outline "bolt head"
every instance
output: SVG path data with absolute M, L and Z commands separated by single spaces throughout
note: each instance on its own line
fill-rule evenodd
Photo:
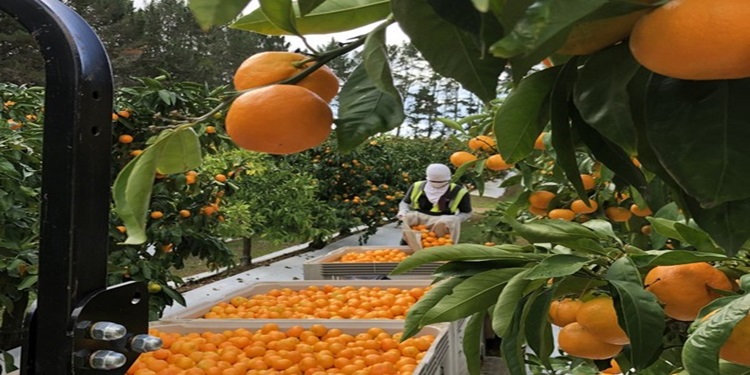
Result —
M 91 327 L 89 332 L 91 337 L 96 340 L 108 341 L 112 341 L 120 339 L 127 334 L 127 329 L 123 326 L 119 324 L 110 322 L 95 322 Z
M 145 334 L 140 334 L 133 337 L 130 342 L 130 347 L 134 352 L 144 353 L 154 351 L 161 349 L 163 343 L 160 338 Z
M 108 350 L 98 350 L 91 354 L 89 358 L 89 364 L 93 369 L 102 370 L 110 370 L 119 368 L 125 365 L 127 361 L 126 356 L 121 353 Z

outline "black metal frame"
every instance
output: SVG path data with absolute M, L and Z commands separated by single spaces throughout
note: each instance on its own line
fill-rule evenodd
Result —
M 143 283 L 129 283 L 110 288 L 106 287 L 108 244 L 108 224 L 110 205 L 111 118 L 113 101 L 113 87 L 110 63 L 104 47 L 90 26 L 77 14 L 58 0 L 0 0 L 0 9 L 19 21 L 36 39 L 46 64 L 46 86 L 43 146 L 42 199 L 38 293 L 37 305 L 31 309 L 26 321 L 27 334 L 22 353 L 21 373 L 25 375 L 48 374 L 123 374 L 138 355 L 128 347 L 128 338 L 139 333 L 146 333 L 148 317 L 148 294 Z M 112 341 L 99 341 L 86 338 L 85 322 L 103 320 L 117 323 L 127 328 L 128 336 Z M 91 369 L 86 359 L 87 353 L 100 349 L 108 349 L 125 354 L 128 362 L 119 369 L 106 371 Z

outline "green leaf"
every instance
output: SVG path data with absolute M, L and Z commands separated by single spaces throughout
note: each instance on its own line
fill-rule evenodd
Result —
M 602 136 L 602 134 L 585 122 L 577 110 L 571 110 L 571 119 L 574 127 L 581 139 L 589 148 L 595 157 L 615 173 L 619 177 L 639 191 L 642 195 L 647 196 L 647 182 L 641 170 L 633 164 L 629 155 L 617 144 Z
M 533 74 L 523 79 L 517 87 L 513 89 L 496 112 L 494 119 L 494 133 L 503 136 L 498 137 L 496 146 L 499 152 L 509 164 L 517 163 L 532 153 L 535 141 L 546 125 L 546 116 L 541 114 L 544 110 L 544 104 L 549 96 L 559 71 L 562 67 L 553 67 Z
M 184 298 L 181 293 L 176 290 L 171 288 L 171 287 L 164 285 L 162 285 L 162 291 L 169 297 L 178 303 L 183 306 L 187 306 Z
M 394 17 L 405 34 L 409 37 L 411 42 L 429 63 L 435 72 L 446 77 L 454 79 L 485 102 L 489 102 L 497 96 L 498 77 L 503 72 L 506 62 L 505 60 L 486 55 L 481 44 L 477 43 L 475 36 L 468 32 L 464 31 L 437 15 L 435 11 L 426 0 L 391 0 L 391 6 Z
M 654 362 L 662 346 L 663 333 L 665 326 L 665 319 L 663 310 L 657 301 L 656 296 L 645 290 L 641 284 L 617 280 L 609 280 L 610 285 L 612 286 L 619 325 L 624 329 L 630 340 L 630 361 L 632 366 L 639 370 L 644 369 Z
M 514 218 L 510 218 L 506 215 L 513 229 L 517 231 L 519 235 L 523 237 L 532 243 L 549 243 L 547 242 L 557 243 L 565 241 L 572 241 L 586 238 L 598 240 L 598 236 L 591 230 L 577 223 L 560 220 L 547 219 L 543 219 L 523 224 L 518 222 Z
M 568 181 L 571 182 L 579 197 L 585 201 L 588 201 L 588 196 L 584 188 L 578 164 L 575 147 L 576 146 L 572 134 L 568 111 L 569 101 L 577 73 L 577 59 L 573 58 L 563 66 L 553 87 L 550 99 L 550 117 L 552 136 L 552 145 L 555 151 L 556 166 L 560 167 L 564 173 Z
M 551 325 L 548 319 L 548 315 L 549 307 L 555 293 L 555 289 L 553 288 L 544 291 L 535 296 L 530 302 L 529 311 L 524 324 L 524 333 L 529 347 L 537 356 L 545 367 L 549 369 L 552 367 L 549 359 L 554 350 L 555 346 Z
M 21 281 L 16 287 L 17 290 L 23 290 L 28 289 L 37 283 L 38 279 L 38 275 L 31 275 L 24 277 Z
M 425 324 L 454 321 L 487 309 L 495 303 L 500 293 L 508 281 L 515 275 L 524 270 L 520 268 L 513 268 L 509 269 L 493 270 L 484 272 L 468 278 L 454 288 L 452 294 L 446 296 L 424 315 L 422 322 Z
M 528 304 L 527 306 L 528 296 L 516 305 L 512 320 L 509 326 L 510 328 L 506 336 L 502 340 L 500 345 L 501 355 L 504 359 L 509 371 L 513 375 L 521 375 L 526 374 L 526 367 L 524 361 L 524 347 L 523 349 L 524 338 L 522 334 L 525 331 L 526 317 L 528 310 Z
M 641 275 L 634 261 L 629 256 L 624 256 L 615 261 L 607 270 L 606 277 L 609 280 L 621 281 L 628 282 L 639 285 L 643 287 Z
M 488 12 L 490 7 L 490 0 L 472 0 L 472 3 L 477 10 L 484 13 L 484 12 Z
M 719 365 L 721 375 L 750 375 L 750 367 L 724 361 L 722 361 Z
M 484 310 L 471 316 L 466 325 L 463 336 L 463 346 L 464 358 L 466 361 L 468 370 L 470 375 L 479 375 L 481 367 L 481 359 L 480 344 L 484 338 L 484 321 L 486 314 Z
M 267 20 L 277 27 L 291 34 L 297 35 L 299 34 L 296 29 L 295 14 L 293 7 L 292 0 L 260 0 L 260 8 Z
M 401 261 L 398 265 L 391 273 L 395 275 L 400 274 L 426 263 L 445 261 L 463 261 L 486 260 L 515 260 L 538 261 L 548 256 L 544 254 L 523 253 L 523 247 L 516 245 L 502 245 L 491 247 L 473 244 L 458 244 L 451 246 L 443 246 L 432 248 L 428 251 L 419 251 Z
M 326 1 L 327 0 L 299 0 L 297 1 L 301 16 L 305 16 L 306 15 L 312 11 L 320 5 Z
M 694 251 L 680 250 L 649 250 L 646 255 L 632 255 L 631 258 L 638 268 L 658 266 L 685 264 L 700 262 L 725 261 L 733 259 L 720 254 L 710 253 L 703 253 Z
M 405 339 L 413 336 L 421 330 L 427 324 L 423 324 L 423 320 L 425 313 L 431 309 L 442 299 L 449 294 L 453 292 L 453 288 L 465 280 L 461 278 L 449 278 L 432 285 L 431 289 L 426 292 L 416 303 L 410 307 L 404 322 L 403 337 Z
M 238 16 L 251 0 L 189 0 L 188 5 L 196 20 L 200 27 L 205 31 L 214 26 L 220 26 L 229 22 Z
M 728 255 L 734 255 L 750 237 L 750 199 L 728 202 L 723 203 L 712 208 L 704 208 L 699 205 L 697 201 L 689 197 L 685 197 L 685 201 L 688 207 L 689 212 L 701 228 L 711 235 L 712 239 L 725 250 Z
M 521 267 L 530 262 L 528 259 L 513 259 L 511 260 L 474 261 L 463 262 L 455 261 L 451 261 L 438 267 L 433 274 L 433 276 L 438 278 L 459 277 L 468 277 L 484 271 L 495 269 L 506 268 Z
M 2 354 L 4 365 L 2 369 L 4 369 L 6 373 L 11 373 L 19 369 L 15 364 L 15 359 L 11 353 L 7 351 L 1 350 Z
M 708 234 L 701 230 L 676 221 L 674 228 L 686 242 L 694 246 L 699 251 L 703 252 L 723 254 L 723 250 L 717 247 Z
M 158 90 L 158 93 L 157 91 L 159 97 L 164 103 L 168 105 L 172 105 L 174 104 L 173 97 L 169 91 L 165 90 Z
M 374 84 L 377 89 L 392 96 L 400 99 L 400 94 L 394 85 L 390 67 L 389 65 L 386 44 L 386 28 L 380 28 L 368 34 L 365 41 L 363 55 L 363 60 L 368 77 Z
M 600 236 L 601 239 L 608 239 L 613 240 L 619 243 L 622 243 L 622 241 L 615 233 L 613 229 L 612 225 L 609 221 L 600 219 L 593 219 L 581 224 L 585 227 L 590 229 Z
M 201 148 L 199 138 L 191 126 L 190 127 L 180 128 L 160 140 L 159 154 L 156 163 L 156 171 L 163 174 L 170 174 L 181 173 L 199 167 L 202 161 Z
M 390 13 L 390 5 L 388 0 L 339 0 L 335 1 L 325 1 L 304 17 L 300 17 L 296 10 L 296 29 L 301 35 L 314 34 L 327 34 L 351 30 L 385 19 Z M 232 24 L 231 28 L 245 30 L 268 35 L 293 35 L 287 31 L 274 25 L 266 18 L 261 9 L 257 9 L 249 14 L 242 17 Z
M 750 135 L 746 120 L 750 115 L 750 107 L 745 105 L 750 89 L 750 79 L 699 81 L 679 80 L 658 75 L 652 75 L 647 92 L 645 114 L 647 137 L 660 162 L 687 194 L 697 199 L 703 206 L 710 207 L 725 202 L 750 198 L 750 192 L 746 188 L 750 182 L 750 174 L 746 173 L 746 167 L 750 162 L 750 155 L 746 151 L 747 146 L 745 141 Z
M 603 255 L 607 254 L 608 250 L 603 247 L 599 242 L 590 238 L 581 238 L 577 239 L 556 241 L 559 245 L 564 246 L 571 249 L 575 251 L 583 252 L 591 254 Z
M 580 269 L 591 261 L 590 259 L 574 255 L 566 254 L 553 254 L 543 260 L 526 274 L 526 278 L 530 280 L 537 279 L 545 279 L 570 275 L 579 271 Z
M 344 85 L 339 95 L 339 102 L 338 117 L 335 121 L 337 138 L 340 150 L 346 152 L 350 151 L 373 135 L 393 129 L 401 124 L 405 118 L 403 104 L 400 97 L 379 90 L 374 82 L 369 78 L 364 64 L 360 64 L 351 74 Z
M 731 302 L 719 310 L 706 320 L 690 335 L 685 343 L 682 354 L 683 367 L 692 375 L 706 375 L 719 373 L 719 349 L 730 335 L 734 326 L 750 312 L 750 295 L 745 295 Z
M 621 146 L 629 155 L 636 154 L 636 133 L 630 111 L 629 95 L 627 89 L 628 84 L 639 68 L 639 64 L 633 58 L 627 43 L 606 49 L 594 54 L 590 55 L 578 72 L 578 79 L 575 86 L 574 102 L 585 122 L 611 141 Z
M 143 244 L 147 239 L 145 228 L 149 204 L 153 185 L 153 181 L 156 171 L 156 164 L 159 152 L 157 145 L 152 145 L 126 165 L 117 176 L 113 185 L 113 198 L 115 206 L 114 210 L 123 222 L 127 230 L 128 237 L 124 244 Z
M 559 34 L 566 31 L 577 21 L 589 15 L 605 4 L 607 0 L 579 0 L 572 3 L 553 0 L 538 0 L 526 9 L 525 15 L 505 37 L 490 47 L 490 52 L 495 55 L 507 58 L 528 53 L 538 48 L 544 43 Z
M 531 281 L 527 277 L 529 270 L 527 269 L 511 277 L 507 284 L 500 293 L 495 304 L 492 316 L 492 327 L 494 332 L 500 337 L 505 337 L 513 316 L 516 307 L 520 301 L 525 295 L 524 291 Z
M 648 217 L 646 218 L 652 226 L 652 229 L 656 232 L 668 238 L 676 239 L 682 242 L 685 242 L 685 240 L 681 235 L 675 228 L 676 221 L 662 218 L 654 217 Z

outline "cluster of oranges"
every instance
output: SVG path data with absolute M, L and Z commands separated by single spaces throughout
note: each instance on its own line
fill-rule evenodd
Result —
M 606 359 L 616 356 L 629 341 L 627 335 L 620 327 L 611 296 L 601 296 L 584 302 L 577 299 L 566 298 L 551 302 L 548 316 L 550 321 L 557 326 L 563 327 L 558 336 L 558 344 L 562 350 L 573 356 L 591 359 Z M 702 308 L 721 296 L 718 291 L 734 291 L 735 286 L 724 273 L 704 261 L 687 264 L 655 267 L 648 272 L 644 280 L 645 288 L 656 296 L 663 306 L 665 315 L 673 319 L 684 321 L 692 321 L 697 319 Z M 721 348 L 720 357 L 726 360 L 750 366 L 750 317 L 746 317 L 736 325 L 730 337 Z
M 338 262 L 349 263 L 384 262 L 399 262 L 407 258 L 410 255 L 399 249 L 379 249 L 375 250 L 367 250 L 363 252 L 350 252 L 342 255 Z
M 515 167 L 511 164 L 507 164 L 501 155 L 496 152 L 496 141 L 492 136 L 480 135 L 473 138 L 468 141 L 468 147 L 474 152 L 484 153 L 490 155 L 486 158 L 485 167 L 490 170 L 499 171 L 505 170 Z M 459 167 L 467 163 L 477 160 L 477 156 L 473 153 L 465 151 L 456 151 L 449 158 L 452 165 Z
M 150 330 L 150 334 L 161 338 L 164 344 L 162 349 L 141 355 L 128 371 L 128 375 L 279 375 L 324 375 L 333 373 L 351 375 L 411 375 L 436 339 L 433 335 L 426 335 L 410 338 L 400 342 L 401 333 L 389 333 L 379 328 L 373 328 L 350 334 L 338 329 L 315 324 L 308 327 L 294 326 L 282 331 L 277 324 L 269 323 L 254 331 L 242 328 L 220 332 L 210 332 L 181 334 L 161 332 L 156 329 Z
M 302 290 L 293 290 L 288 288 L 276 289 L 249 297 L 234 297 L 228 302 L 223 302 L 213 306 L 203 318 L 214 319 L 305 319 L 311 318 L 328 319 L 405 319 L 406 312 L 418 299 L 422 297 L 428 288 L 416 288 L 406 289 L 398 288 L 362 287 L 356 288 L 351 286 L 339 287 L 328 285 L 322 287 L 310 286 Z
M 270 51 L 256 54 L 245 60 L 236 71 L 233 81 L 236 91 L 250 90 L 239 95 L 232 103 L 227 113 L 225 121 L 227 134 L 238 146 L 248 150 L 273 154 L 289 154 L 299 152 L 319 145 L 328 138 L 332 130 L 333 114 L 328 104 L 337 95 L 339 88 L 339 80 L 329 68 L 323 65 L 295 84 L 278 84 L 303 72 L 313 64 L 312 60 L 301 54 L 288 52 Z
M 536 215 L 549 217 L 551 219 L 559 219 L 571 221 L 577 218 L 581 221 L 588 220 L 589 215 L 599 211 L 599 205 L 596 200 L 590 199 L 586 202 L 580 199 L 573 200 L 567 205 L 560 207 L 550 209 L 551 203 L 557 196 L 555 193 L 544 190 L 539 190 L 531 193 L 528 198 L 529 206 L 529 212 Z M 612 222 L 627 222 L 633 215 L 643 217 L 653 215 L 653 212 L 647 207 L 643 208 L 633 203 L 629 208 L 618 206 L 612 206 L 606 207 L 603 211 L 604 215 Z M 586 174 L 581 174 L 581 178 L 585 190 L 589 191 L 596 187 L 596 182 L 592 175 Z
M 420 239 L 422 247 L 425 248 L 448 245 L 452 245 L 453 241 L 452 237 L 450 233 L 446 233 L 440 237 L 436 232 L 431 231 L 426 225 L 421 224 L 410 227 L 415 231 L 420 233 Z

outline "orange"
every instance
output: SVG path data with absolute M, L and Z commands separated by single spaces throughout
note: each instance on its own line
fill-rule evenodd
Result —
M 701 308 L 720 296 L 710 288 L 731 291 L 734 286 L 724 273 L 705 262 L 687 264 L 668 266 L 658 266 L 649 271 L 645 278 L 644 282 L 646 289 L 656 295 L 660 302 L 664 304 L 664 310 L 666 315 L 675 319 L 685 321 L 695 320 Z
M 536 207 L 532 206 L 529 206 L 528 210 L 531 214 L 539 216 L 546 216 L 548 212 L 546 209 Z
M 580 176 L 583 184 L 584 190 L 588 191 L 589 190 L 593 189 L 596 185 L 596 183 L 592 175 L 586 174 L 581 174 Z
M 302 151 L 319 145 L 329 136 L 332 130 L 333 114 L 326 102 L 309 90 L 302 87 L 290 85 L 275 85 L 247 92 L 236 98 L 231 105 L 225 120 L 227 133 L 238 146 L 248 150 L 276 154 L 289 154 Z
M 614 358 L 610 360 L 610 367 L 602 371 L 602 374 L 619 374 L 623 373 L 619 365 Z
M 623 207 L 612 206 L 605 209 L 605 215 L 611 220 L 615 222 L 626 222 L 631 218 L 632 214 L 629 210 Z
M 720 350 L 720 358 L 732 362 L 748 366 L 750 366 L 750 314 L 737 323 L 733 329 L 731 334 Z
M 563 327 L 558 336 L 558 342 L 560 349 L 575 357 L 591 359 L 607 359 L 616 356 L 622 349 L 622 345 L 611 344 L 601 341 L 584 329 L 579 323 L 575 322 Z
M 579 199 L 572 202 L 570 207 L 573 212 L 578 213 L 591 213 L 595 212 L 598 208 L 598 204 L 595 200 L 591 199 L 588 200 L 589 206 L 583 200 Z
M 642 234 L 649 236 L 650 236 L 653 230 L 651 225 L 643 225 L 640 230 Z
M 580 306 L 584 303 L 578 299 L 564 298 L 565 299 L 552 301 L 549 308 L 548 316 L 551 323 L 557 326 L 563 327 L 571 323 L 576 322 L 576 315 Z
M 299 73 L 312 64 L 309 62 L 303 66 L 295 66 L 308 58 L 304 55 L 290 52 L 269 51 L 255 54 L 244 61 L 237 70 L 234 76 L 235 89 L 239 91 L 276 83 L 287 79 Z M 339 81 L 335 74 L 326 66 L 322 66 L 296 84 L 312 91 L 328 103 L 337 95 L 339 87 Z
M 560 54 L 573 55 L 588 55 L 612 45 L 628 37 L 635 24 L 647 12 L 644 10 L 618 16 L 590 21 L 575 23 L 567 37 L 565 44 L 556 52 Z
M 550 201 L 556 197 L 554 193 L 547 191 L 542 190 L 536 191 L 531 193 L 528 199 L 531 206 L 541 209 L 547 209 Z
M 630 211 L 635 215 L 641 217 L 651 216 L 653 213 L 651 209 L 647 207 L 643 208 L 640 208 L 637 204 L 633 204 L 632 206 L 631 204 Z
M 634 57 L 641 65 L 654 72 L 671 77 L 689 80 L 710 80 L 744 78 L 750 76 L 750 62 L 747 58 L 750 48 L 746 41 L 746 36 L 750 34 L 750 3 L 742 0 L 722 0 L 718 2 L 710 2 L 699 0 L 672 0 L 642 18 L 635 27 L 632 33 L 629 45 Z
M 163 217 L 163 213 L 160 211 L 154 211 L 150 213 L 150 217 L 153 219 L 159 219 Z
M 496 154 L 489 157 L 486 161 L 485 165 L 488 169 L 492 170 L 497 171 L 505 170 L 513 167 L 513 164 L 507 164 L 504 160 L 501 155 Z
M 545 150 L 546 148 L 545 144 L 544 143 L 544 137 L 547 133 L 546 132 L 542 132 L 542 134 L 541 132 L 535 141 L 534 148 L 534 149 L 539 150 Z
M 630 341 L 624 330 L 620 327 L 612 298 L 608 296 L 603 296 L 592 299 L 582 304 L 576 315 L 576 321 L 597 339 L 610 344 L 621 345 L 627 345 Z
M 117 113 L 119 117 L 126 118 L 126 119 L 130 117 L 131 115 L 131 113 L 127 110 L 120 110 L 122 111 L 118 111 Z
M 217 182 L 221 182 L 222 183 L 227 181 L 227 176 L 223 174 L 218 174 L 214 177 Z
M 180 216 L 184 218 L 187 218 L 191 216 L 191 212 L 188 210 L 180 210 L 179 213 Z
M 463 151 L 459 151 L 453 153 L 450 157 L 450 161 L 455 167 L 459 167 L 466 163 L 477 160 L 476 156 L 468 152 Z
M 575 216 L 575 212 L 571 210 L 567 209 L 554 209 L 550 211 L 549 210 L 548 217 L 551 219 L 559 219 L 567 221 L 572 221 Z
M 118 140 L 120 143 L 127 144 L 132 143 L 134 139 L 133 138 L 132 136 L 127 134 L 124 134 L 119 136 Z
M 216 128 L 213 126 L 206 126 L 205 130 L 207 134 L 212 134 L 216 133 Z
M 468 145 L 470 149 L 475 151 L 478 150 L 488 151 L 492 151 L 496 145 L 496 141 L 493 137 L 484 135 L 480 135 L 469 140 Z
M 126 227 L 124 226 L 117 226 L 116 229 L 121 233 L 126 233 Z

